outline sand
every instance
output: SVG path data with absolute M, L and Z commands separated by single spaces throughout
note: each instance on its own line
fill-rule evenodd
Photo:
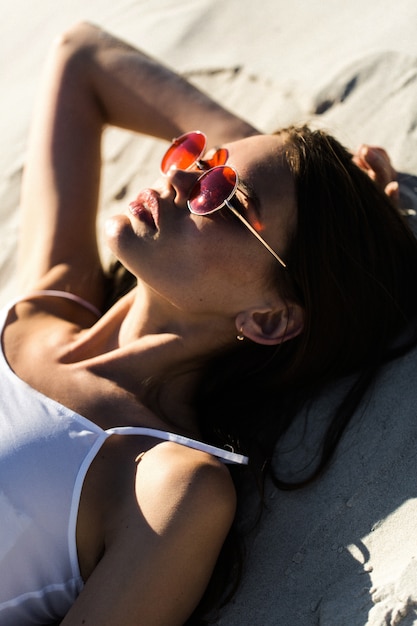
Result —
M 45 56 L 52 38 L 78 19 L 91 20 L 159 58 L 266 132 L 287 124 L 307 121 L 330 130 L 352 150 L 361 142 L 386 146 L 401 174 L 403 203 L 416 208 L 417 170 L 417 5 L 414 0 L 321 1 L 245 0 L 137 0 L 36 0 L 0 0 L 2 19 L 0 43 L 1 114 L 0 119 L 0 294 L 1 303 L 16 294 L 14 275 L 19 212 L 19 190 L 31 112 Z M 247 562 L 241 587 L 234 601 L 223 612 L 217 624 L 232 626 L 373 626 L 417 624 L 417 464 L 416 353 L 411 354 L 387 368 L 365 406 L 358 413 L 341 444 L 335 462 L 320 483 L 295 493 L 282 493 L 267 485 L 267 509 L 257 531 L 250 536 Z M 158 142 L 111 130 L 105 140 L 105 171 L 102 194 L 103 216 L 124 205 L 130 193 L 154 180 L 163 146 Z M 286 440 L 288 468 L 305 462 L 326 410 L 335 400 L 331 393 L 314 410 L 309 420 L 306 446 L 293 449 L 304 421 L 301 416 Z

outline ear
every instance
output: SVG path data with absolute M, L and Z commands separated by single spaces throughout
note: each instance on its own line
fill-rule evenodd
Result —
M 244 311 L 238 314 L 235 321 L 238 334 L 243 336 L 257 343 L 267 345 L 276 345 L 293 338 L 302 332 L 304 324 L 304 311 L 302 307 L 295 303 L 285 303 L 279 309 L 265 308 L 255 308 Z

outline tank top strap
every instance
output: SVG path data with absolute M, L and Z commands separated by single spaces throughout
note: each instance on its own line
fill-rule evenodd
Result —
M 92 304 L 83 298 L 72 293 L 60 290 L 34 290 L 26 294 L 18 299 L 17 302 L 24 299 L 28 298 L 46 296 L 56 297 L 66 299 L 73 301 L 77 303 L 91 312 L 95 315 L 100 318 L 102 316 L 102 312 L 96 307 Z
M 227 463 L 248 465 L 248 457 L 243 455 L 192 439 L 185 436 L 170 432 L 146 427 L 127 427 L 117 427 L 109 429 L 105 431 L 109 436 L 114 434 L 123 435 L 140 435 L 154 437 L 166 441 L 171 441 L 187 447 L 205 452 L 223 460 Z
M 154 437 L 162 440 L 175 442 L 181 445 L 208 453 L 221 459 L 227 463 L 248 465 L 248 457 L 240 454 L 192 439 L 182 435 L 161 430 L 143 427 L 116 427 L 105 431 L 107 435 L 117 434 L 124 435 L 140 435 Z M 8 311 L 16 303 L 25 299 L 34 297 L 45 296 L 62 297 L 76 302 L 92 312 L 99 317 L 103 314 L 92 304 L 80 297 L 72 293 L 58 290 L 36 290 L 18 298 L 9 304 Z

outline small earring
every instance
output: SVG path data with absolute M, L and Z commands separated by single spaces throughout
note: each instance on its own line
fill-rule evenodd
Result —
M 236 338 L 237 338 L 238 341 L 243 341 L 245 338 L 243 332 L 243 327 L 241 327 L 239 333 Z

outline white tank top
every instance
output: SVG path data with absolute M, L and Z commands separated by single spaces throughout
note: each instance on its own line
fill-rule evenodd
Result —
M 158 440 L 167 440 L 210 453 L 229 463 L 247 463 L 247 458 L 173 433 L 146 428 L 132 427 L 118 427 L 105 431 L 89 420 L 35 390 L 15 375 L 7 363 L 1 346 L 0 351 L 0 624 L 6 626 L 26 626 L 58 621 L 68 612 L 83 586 L 77 557 L 76 538 L 76 524 L 81 490 L 88 469 L 105 440 L 113 434 L 142 435 L 154 437 Z M 0 311 L 0 334 L 3 330 L 11 305 Z M 50 295 L 69 296 L 56 292 Z

